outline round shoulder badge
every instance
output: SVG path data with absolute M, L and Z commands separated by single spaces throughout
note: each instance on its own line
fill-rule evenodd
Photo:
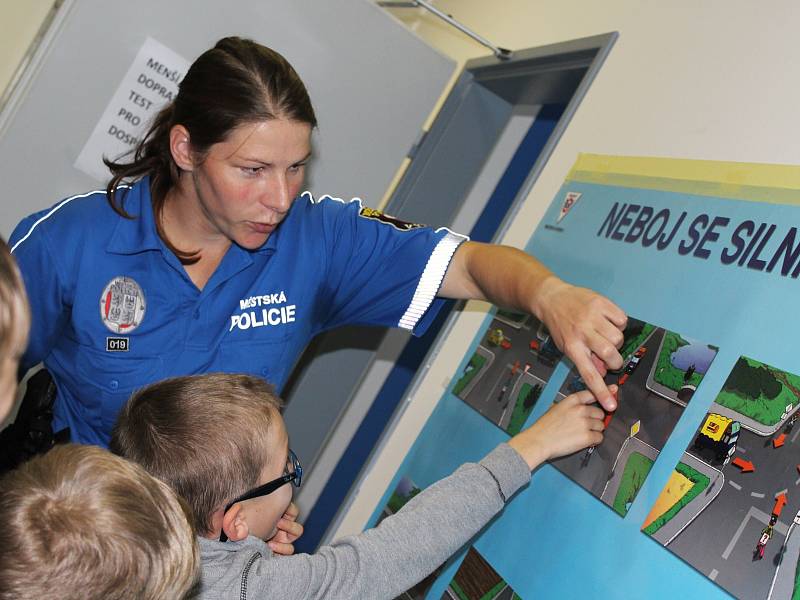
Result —
M 124 276 L 117 276 L 106 285 L 101 295 L 100 302 L 100 311 L 101 319 L 108 329 L 117 334 L 126 334 L 131 332 L 140 325 L 144 318 L 146 306 L 144 293 L 141 287 L 134 279 Z

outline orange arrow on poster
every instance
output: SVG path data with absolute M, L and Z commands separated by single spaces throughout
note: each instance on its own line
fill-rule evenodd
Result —
M 732 463 L 736 466 L 740 468 L 742 473 L 753 472 L 754 470 L 754 466 L 752 462 L 744 460 L 738 457 L 733 459 Z
M 786 435 L 783 433 L 776 437 L 773 441 L 773 446 L 774 448 L 778 448 L 784 445 Z
M 775 516 L 779 516 L 783 508 L 788 501 L 786 493 L 782 493 L 777 496 L 775 505 L 772 512 Z

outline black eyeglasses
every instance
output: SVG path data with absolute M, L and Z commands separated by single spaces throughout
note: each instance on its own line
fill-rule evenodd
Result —
M 293 451 L 289 449 L 285 474 L 283 476 L 252 489 L 237 497 L 225 506 L 224 514 L 236 503 L 251 499 L 268 495 L 272 493 L 287 483 L 292 482 L 295 487 L 299 487 L 301 484 L 303 469 L 297 457 Z M 219 541 L 226 542 L 228 538 L 224 531 L 221 531 Z

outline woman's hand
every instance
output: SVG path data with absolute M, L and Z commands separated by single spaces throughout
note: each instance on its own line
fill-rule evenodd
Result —
M 616 401 L 603 380 L 607 369 L 615 370 L 622 367 L 623 358 L 618 351 L 624 340 L 623 331 L 628 321 L 625 313 L 611 301 L 589 289 L 570 285 L 554 276 L 542 281 L 538 301 L 542 318 L 556 344 L 573 362 L 589 390 L 593 393 L 599 403 L 608 411 L 616 410 Z

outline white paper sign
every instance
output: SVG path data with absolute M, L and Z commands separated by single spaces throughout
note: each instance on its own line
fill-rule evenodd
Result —
M 110 178 L 110 172 L 101 160 L 105 157 L 116 159 L 134 149 L 159 110 L 177 95 L 179 85 L 189 66 L 188 61 L 152 38 L 147 38 L 134 60 L 74 164 L 76 168 L 104 183 Z

